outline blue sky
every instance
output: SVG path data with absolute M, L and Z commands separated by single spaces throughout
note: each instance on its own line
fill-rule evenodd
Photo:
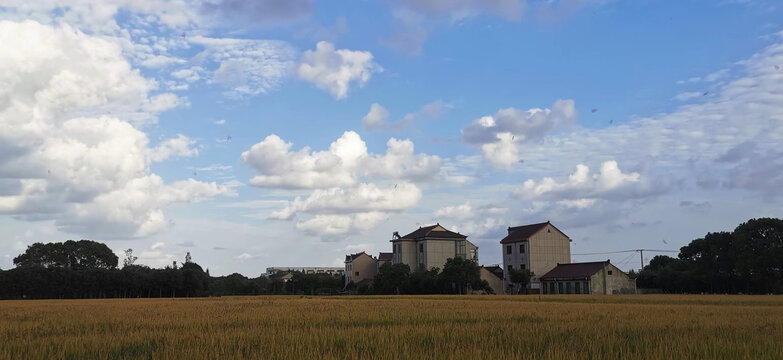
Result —
M 232 0 L 166 1 L 117 1 L 95 5 L 76 2 L 11 2 L 0 7 L 0 38 L 8 51 L 0 53 L 0 218 L 6 236 L 0 242 L 0 268 L 12 267 L 12 258 L 33 242 L 87 238 L 104 242 L 118 252 L 132 247 L 145 265 L 160 266 L 182 260 L 186 251 L 214 274 L 242 273 L 254 277 L 270 266 L 338 265 L 345 253 L 391 251 L 388 241 L 393 231 L 408 232 L 434 221 L 464 233 L 479 246 L 481 264 L 500 262 L 499 242 L 507 227 L 550 220 L 573 239 L 572 253 L 606 252 L 639 248 L 676 249 L 709 231 L 730 230 L 744 220 L 764 216 L 780 217 L 783 126 L 783 10 L 773 1 L 474 0 L 356 1 L 336 3 L 310 0 L 241 2 Z M 638 268 L 638 258 L 622 254 L 575 256 L 573 261 L 610 259 L 624 269 Z

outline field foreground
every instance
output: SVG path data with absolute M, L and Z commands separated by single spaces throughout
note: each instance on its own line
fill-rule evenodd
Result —
M 284 359 L 404 358 L 535 359 L 781 359 L 783 352 L 783 296 L 571 296 L 415 296 L 385 297 L 251 297 L 179 299 L 0 301 L 0 359 L 219 359 L 242 358 Z

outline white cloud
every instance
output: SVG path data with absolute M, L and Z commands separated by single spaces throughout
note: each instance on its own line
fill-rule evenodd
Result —
M 484 157 L 491 162 L 494 166 L 503 167 L 507 167 L 512 164 L 518 162 L 519 158 L 518 154 L 518 150 L 514 141 L 514 136 L 510 133 L 498 133 L 496 135 L 498 142 L 488 143 L 481 145 L 481 149 Z
M 292 143 L 287 143 L 276 135 L 269 135 L 262 141 L 252 146 L 249 150 L 242 153 L 242 161 L 256 169 L 259 173 L 250 180 L 251 185 L 262 187 L 291 188 L 324 188 L 355 185 L 360 177 L 381 178 L 421 181 L 433 178 L 440 172 L 440 157 L 423 154 L 414 154 L 414 144 L 409 140 L 399 140 L 392 138 L 387 142 L 387 151 L 385 155 L 369 154 L 365 143 L 358 134 L 352 131 L 346 131 L 341 137 L 331 144 L 328 151 L 312 151 L 307 147 L 295 151 L 291 151 Z
M 389 112 L 383 107 L 376 103 L 372 104 L 370 110 L 366 116 L 362 119 L 362 123 L 365 130 L 369 131 L 374 130 L 399 130 L 404 128 L 418 120 L 424 118 L 433 118 L 438 116 L 442 113 L 445 106 L 441 100 L 437 100 L 425 105 L 418 111 L 406 114 L 403 118 L 394 122 L 388 122 Z
M 438 218 L 461 219 L 467 219 L 471 218 L 475 216 L 474 210 L 469 201 L 465 203 L 460 205 L 452 206 L 448 206 L 442 207 L 435 211 L 434 215 Z
M 0 196 L 0 212 L 31 220 L 53 219 L 60 230 L 91 236 L 113 237 L 144 236 L 164 228 L 168 225 L 161 208 L 173 203 L 190 201 L 226 193 L 230 190 L 222 186 L 192 181 L 166 185 L 157 175 L 150 173 L 150 162 L 174 155 L 185 156 L 196 155 L 186 137 L 172 139 L 155 149 L 149 148 L 147 135 L 128 122 L 153 118 L 156 113 L 177 105 L 176 95 L 164 94 L 149 98 L 155 83 L 144 78 L 123 57 L 121 48 L 115 43 L 75 31 L 68 26 L 52 27 L 29 21 L 22 23 L 0 21 L 0 41 L 6 50 L 0 54 L 0 128 L 0 182 L 11 184 L 15 191 Z
M 387 143 L 387 151 L 385 155 L 370 155 L 361 162 L 362 168 L 367 175 L 371 177 L 388 177 L 396 179 L 407 179 L 417 181 L 422 181 L 430 179 L 436 176 L 440 169 L 441 160 L 438 156 L 422 154 L 414 154 L 414 145 L 412 141 L 408 140 L 399 140 L 394 138 L 390 138 Z
M 345 98 L 352 83 L 357 84 L 360 88 L 371 78 L 372 74 L 383 71 L 383 69 L 373 61 L 373 55 L 366 51 L 355 51 L 344 49 L 335 50 L 334 45 L 328 42 L 322 41 L 316 44 L 316 49 L 306 51 L 302 56 L 302 60 L 298 67 L 297 72 L 299 77 L 314 84 L 318 87 L 329 92 L 338 99 Z
M 273 213 L 271 217 L 277 219 L 289 219 L 299 212 L 312 213 L 327 213 L 334 214 L 363 213 L 375 211 L 382 212 L 401 211 L 417 204 L 422 196 L 421 190 L 413 183 L 399 183 L 389 187 L 383 188 L 371 183 L 361 184 L 354 188 L 346 189 L 342 188 L 316 189 L 305 199 L 298 198 L 288 204 L 285 208 Z
M 264 94 L 276 89 L 287 75 L 295 53 L 292 47 L 287 42 L 272 40 L 258 40 L 223 38 L 212 38 L 200 36 L 194 36 L 189 41 L 194 44 L 203 46 L 204 50 L 194 58 L 198 61 L 206 61 L 201 67 L 217 67 L 213 71 L 209 81 L 229 89 L 227 95 L 239 98 Z M 179 75 L 185 76 L 190 75 L 183 73 Z
M 706 95 L 705 94 L 698 92 L 684 92 L 677 94 L 673 99 L 680 101 L 686 101 Z
M 507 133 L 511 134 L 516 142 L 525 143 L 541 139 L 555 130 L 574 125 L 577 115 L 573 100 L 557 100 L 553 105 L 551 110 L 534 108 L 527 110 L 521 110 L 514 108 L 501 109 L 493 116 L 485 116 L 478 119 L 472 124 L 462 129 L 462 140 L 470 144 L 486 144 L 498 141 L 498 134 Z
M 222 119 L 218 120 L 213 123 L 216 125 L 222 125 L 226 124 L 226 120 Z
M 371 130 L 378 129 L 382 128 L 385 124 L 388 118 L 389 114 L 388 110 L 379 104 L 373 103 L 370 108 L 369 113 L 362 118 L 362 123 L 365 130 Z
M 170 139 L 165 141 L 151 151 L 150 158 L 153 161 L 157 162 L 165 160 L 173 156 L 189 157 L 198 155 L 198 150 L 191 147 L 195 142 L 195 141 L 181 134 L 178 134 L 177 138 Z
M 537 183 L 533 180 L 528 180 L 515 192 L 517 196 L 526 199 L 576 199 L 615 198 L 619 197 L 623 200 L 646 195 L 650 193 L 650 188 L 646 186 L 648 182 L 643 182 L 640 174 L 636 172 L 624 173 L 619 169 L 617 162 L 613 161 L 606 161 L 601 166 L 600 172 L 596 174 L 591 174 L 589 167 L 583 164 L 577 165 L 576 171 L 569 176 L 567 181 L 559 182 L 548 176 Z

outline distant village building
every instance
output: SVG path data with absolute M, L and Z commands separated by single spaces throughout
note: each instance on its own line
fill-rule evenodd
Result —
M 442 269 L 448 258 L 463 257 L 478 262 L 478 247 L 467 240 L 467 236 L 447 230 L 438 224 L 417 229 L 401 238 L 396 232 L 392 241 L 392 264 L 408 264 L 412 270 L 419 268 L 429 269 L 434 268 Z
M 341 276 L 344 272 L 344 268 L 340 267 L 267 267 L 266 270 L 266 276 L 269 276 L 281 273 L 289 273 L 298 272 L 306 274 L 327 274 L 335 276 Z
M 481 280 L 486 280 L 490 286 L 493 290 L 495 294 L 501 295 L 506 293 L 506 289 L 504 278 L 504 272 L 502 268 L 498 265 L 494 265 L 490 266 L 482 266 L 480 269 L 480 276 Z
M 570 245 L 571 239 L 548 221 L 542 223 L 511 227 L 507 229 L 508 235 L 500 241 L 502 246 L 503 268 L 505 275 L 506 286 L 509 290 L 514 286 L 510 278 L 511 269 L 520 270 L 527 270 L 534 273 L 529 286 L 531 293 L 540 293 L 540 277 L 554 268 L 561 263 L 570 263 Z
M 361 252 L 355 254 L 347 255 L 345 259 L 345 287 L 352 283 L 357 285 L 362 282 L 372 281 L 377 273 L 378 269 L 377 259 L 374 258 L 365 252 Z
M 559 264 L 553 269 L 540 277 L 544 294 L 634 294 L 636 290 L 635 279 L 630 279 L 628 275 L 608 261 Z
M 377 259 L 377 267 L 379 272 L 381 270 L 380 269 L 383 265 L 387 263 L 391 264 L 392 263 L 393 253 L 389 252 L 380 252 Z

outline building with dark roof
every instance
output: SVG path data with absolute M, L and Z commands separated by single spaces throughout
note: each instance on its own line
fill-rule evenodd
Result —
M 541 285 L 538 277 L 550 271 L 560 263 L 570 263 L 570 245 L 571 239 L 548 221 L 546 222 L 513 227 L 508 227 L 508 235 L 500 241 L 503 253 L 503 269 L 505 273 L 507 287 L 512 289 L 515 285 L 510 280 L 510 270 L 527 270 L 533 272 L 533 276 L 529 285 L 530 292 L 539 294 Z M 519 291 L 509 289 L 508 293 L 515 293 Z
M 630 279 L 628 275 L 608 261 L 558 264 L 555 268 L 540 277 L 543 293 L 548 294 L 634 294 L 636 290 L 636 284 L 634 279 Z
M 495 294 L 501 295 L 506 293 L 505 292 L 504 272 L 501 266 L 497 265 L 493 265 L 489 266 L 480 266 L 480 279 L 487 281 L 487 282 L 493 290 Z
M 478 262 L 478 247 L 467 240 L 467 236 L 446 229 L 440 225 L 436 224 L 418 229 L 404 236 L 400 236 L 396 233 L 391 241 L 393 249 L 392 260 L 393 264 L 401 263 L 408 264 L 412 270 L 418 268 L 430 269 L 435 268 L 442 269 L 448 258 L 463 257 Z
M 380 269 L 383 265 L 387 263 L 391 264 L 392 262 L 393 257 L 393 253 L 389 252 L 381 252 L 378 254 L 377 261 L 377 267 L 379 272 L 381 270 Z

